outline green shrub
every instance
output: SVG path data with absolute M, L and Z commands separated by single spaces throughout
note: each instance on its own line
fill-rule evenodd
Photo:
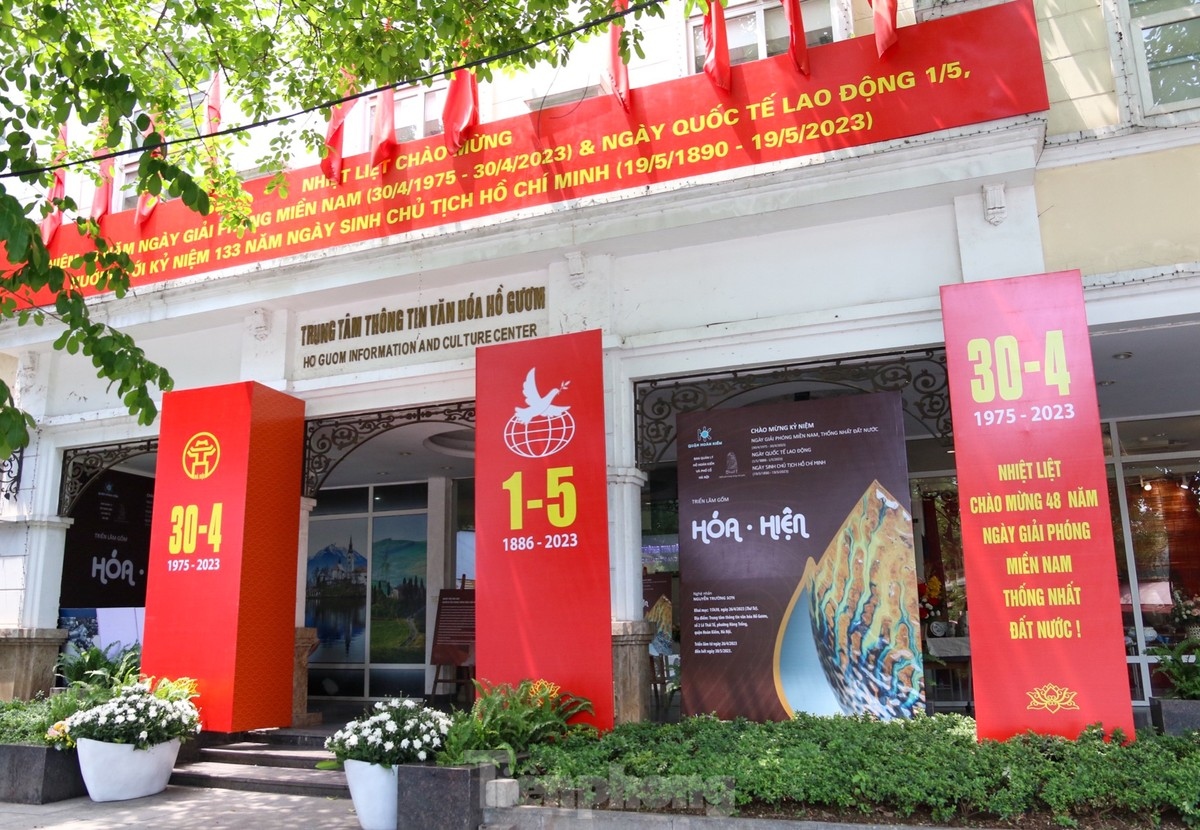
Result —
M 56 675 L 67 686 L 48 697 L 40 696 L 28 701 L 0 702 L 0 743 L 35 744 L 51 744 L 55 742 L 51 730 L 79 711 L 94 707 L 112 698 L 121 687 L 138 682 L 140 674 L 140 646 L 136 644 L 125 648 L 115 645 L 106 650 L 95 646 L 84 649 L 67 648 L 56 663 Z M 169 695 L 172 700 L 194 696 L 196 690 L 185 682 L 164 682 L 155 691 L 161 696 Z
M 568 722 L 578 714 L 593 712 L 590 701 L 563 691 L 557 686 L 544 680 L 525 680 L 516 686 L 476 682 L 477 699 L 469 710 L 455 712 L 438 762 L 442 764 L 459 764 L 470 760 L 468 753 L 476 752 L 503 751 L 513 761 L 516 754 L 524 753 L 537 744 L 560 739 L 582 727 L 573 727 Z
M 1149 654 L 1158 658 L 1158 663 L 1152 666 L 1152 671 L 1165 677 L 1171 683 L 1171 690 L 1162 696 L 1187 700 L 1200 700 L 1200 640 L 1187 638 L 1174 645 L 1158 645 L 1147 650 Z
M 106 650 L 96 646 L 80 649 L 69 646 L 60 656 L 56 666 L 56 675 L 68 686 L 83 684 L 114 690 L 138 682 L 140 674 L 140 644 L 123 647 L 118 644 L 112 644 Z
M 44 744 L 47 730 L 55 721 L 51 713 L 50 700 L 42 697 L 29 701 L 0 701 L 0 744 Z
M 1076 741 L 1027 733 L 1004 742 L 976 741 L 973 719 L 948 714 L 885 722 L 863 717 L 819 717 L 803 715 L 782 723 L 723 722 L 711 717 L 686 718 L 678 724 L 624 724 L 597 738 L 575 735 L 554 743 L 534 746 L 520 770 L 527 792 L 537 792 L 545 803 L 554 803 L 556 793 L 582 793 L 597 806 L 606 806 L 601 795 L 609 794 L 609 807 L 637 808 L 667 802 L 695 811 L 697 791 L 718 800 L 727 781 L 734 804 L 760 812 L 797 815 L 812 810 L 907 817 L 927 814 L 936 822 L 1005 821 L 1016 823 L 1029 816 L 1051 816 L 1063 825 L 1087 824 L 1089 819 L 1113 815 L 1138 826 L 1157 826 L 1165 815 L 1177 815 L 1190 825 L 1200 825 L 1200 732 L 1183 738 L 1162 736 L 1148 729 L 1130 743 L 1118 732 L 1106 737 L 1098 727 L 1089 728 Z M 692 798 L 679 794 L 690 786 Z

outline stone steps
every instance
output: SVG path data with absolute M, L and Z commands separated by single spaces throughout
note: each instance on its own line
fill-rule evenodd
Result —
M 173 771 L 170 783 L 174 785 L 297 795 L 314 795 L 335 798 L 349 798 L 349 789 L 343 771 L 316 769 L 317 762 L 333 759 L 333 755 L 322 748 L 330 729 L 315 728 L 262 730 L 227 736 L 202 735 L 199 747 L 190 749 Z

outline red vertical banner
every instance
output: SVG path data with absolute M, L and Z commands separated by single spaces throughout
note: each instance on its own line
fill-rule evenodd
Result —
M 1080 273 L 1073 271 L 942 287 L 941 291 L 961 514 L 978 737 L 1004 739 L 1026 731 L 1075 737 L 1090 723 L 1134 736 L 1102 441 Z
M 167 393 L 163 401 L 152 520 L 143 653 L 143 673 L 159 677 L 192 677 L 198 681 L 204 729 L 225 732 L 291 725 L 299 519 L 303 450 L 304 402 L 256 383 L 248 382 Z
M 603 375 L 600 331 L 591 331 L 485 347 L 477 349 L 476 530 L 476 672 L 481 681 L 516 684 L 524 679 L 544 679 L 592 702 L 596 713 L 588 720 L 603 730 L 612 727 L 614 714 Z

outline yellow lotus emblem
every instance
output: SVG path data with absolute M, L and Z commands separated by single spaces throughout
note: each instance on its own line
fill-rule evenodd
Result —
M 1050 683 L 1048 683 L 1042 687 L 1025 692 L 1031 700 L 1026 709 L 1033 710 L 1043 709 L 1053 714 L 1065 709 L 1078 710 L 1080 706 L 1074 701 L 1078 692 Z

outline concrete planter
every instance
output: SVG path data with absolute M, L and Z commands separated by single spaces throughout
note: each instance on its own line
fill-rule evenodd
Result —
M 483 822 L 483 800 L 486 783 L 496 778 L 496 766 L 487 763 L 471 766 L 442 767 L 430 765 L 401 765 L 397 767 L 397 830 L 428 830 L 433 827 L 442 830 L 476 830 Z
M 1200 730 L 1200 700 L 1188 700 L 1168 698 L 1151 698 L 1150 705 L 1152 723 L 1157 729 L 1165 734 L 1174 735 L 1181 735 L 1190 730 Z
M 357 817 L 362 830 L 397 830 L 398 765 L 392 767 L 349 759 L 343 765 Z
M 78 738 L 77 745 L 80 765 L 89 797 L 97 802 L 130 800 L 158 793 L 166 788 L 179 752 L 181 741 L 177 738 L 139 750 L 131 744 L 121 744 Z
M 0 802 L 28 804 L 44 804 L 79 797 L 86 795 L 86 788 L 80 771 L 77 754 L 74 750 L 61 751 L 47 746 L 0 744 Z

